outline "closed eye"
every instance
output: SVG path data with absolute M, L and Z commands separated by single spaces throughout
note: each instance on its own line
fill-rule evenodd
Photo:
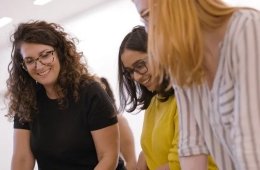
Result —
M 45 53 L 40 56 L 41 58 L 45 58 L 49 57 L 49 55 L 53 53 L 53 51 L 49 51 Z
M 138 69 L 142 68 L 145 64 L 146 63 L 142 62 L 140 63 L 139 63 L 136 65 L 135 66 L 136 69 Z
M 136 69 L 141 68 L 146 65 L 146 62 L 144 60 L 140 60 L 134 64 L 133 67 L 134 68 Z
M 32 64 L 34 61 L 35 60 L 31 58 L 27 58 L 23 61 L 27 64 Z

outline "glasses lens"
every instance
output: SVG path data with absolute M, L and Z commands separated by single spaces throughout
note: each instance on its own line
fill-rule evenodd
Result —
M 39 56 L 37 59 L 29 58 L 25 59 L 22 66 L 24 67 L 25 65 L 27 69 L 31 69 L 36 67 L 36 62 L 39 60 L 40 63 L 44 65 L 46 65 L 51 64 L 54 60 L 54 55 L 53 57 L 54 50 L 50 50 L 52 51 L 48 51 Z
M 53 62 L 54 58 L 53 55 L 54 51 L 52 50 L 53 51 L 48 51 L 44 54 L 39 57 L 39 59 L 42 64 L 46 64 L 47 65 Z
M 146 62 L 144 61 L 142 61 L 140 62 L 133 67 L 133 69 L 126 69 L 123 73 L 125 77 L 129 79 L 133 79 L 133 76 L 134 72 L 135 72 L 142 75 L 146 73 L 148 70 L 147 65 L 146 67 Z
M 144 61 L 140 63 L 133 69 L 138 73 L 141 74 L 145 74 L 146 73 L 148 69 L 147 69 L 145 61 Z
M 141 18 L 142 22 L 147 23 L 149 22 L 149 17 L 150 11 L 151 10 L 148 9 L 144 10 L 141 14 Z

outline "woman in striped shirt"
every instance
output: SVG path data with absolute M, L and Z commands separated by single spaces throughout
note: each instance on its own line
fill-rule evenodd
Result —
M 201 170 L 206 169 L 206 155 L 210 153 L 221 170 L 260 170 L 260 164 L 260 65 L 260 12 L 253 9 L 229 7 L 220 0 L 150 0 L 149 41 L 150 50 L 149 55 L 154 67 L 154 75 L 161 76 L 164 70 L 168 71 L 171 77 L 174 86 L 178 104 L 180 121 L 180 133 L 179 152 L 182 169 L 186 170 Z

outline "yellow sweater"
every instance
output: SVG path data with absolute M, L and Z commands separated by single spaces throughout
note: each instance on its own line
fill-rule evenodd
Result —
M 157 97 L 153 97 L 149 106 L 145 112 L 144 120 L 141 138 L 141 145 L 146 161 L 147 165 L 150 170 L 154 170 L 163 165 L 168 164 L 171 170 L 181 170 L 178 155 L 178 117 L 176 100 L 172 95 L 167 101 L 163 102 L 159 101 Z M 217 169 L 213 162 L 211 158 L 209 158 L 209 170 L 217 170 Z

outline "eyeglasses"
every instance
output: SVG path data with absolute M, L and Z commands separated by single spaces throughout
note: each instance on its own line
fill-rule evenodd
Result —
M 147 62 L 143 60 L 141 61 L 140 61 L 134 65 L 132 69 L 128 68 L 125 69 L 123 73 L 126 78 L 129 79 L 133 79 L 133 76 L 134 72 L 135 72 L 141 75 L 145 74 L 148 70 L 146 63 Z
M 141 21 L 144 23 L 148 23 L 149 21 L 149 19 L 150 9 L 147 9 L 143 11 L 140 15 L 141 17 Z
M 56 50 L 49 50 L 51 51 L 47 51 L 41 54 L 38 58 L 34 59 L 30 57 L 27 58 L 23 60 L 22 65 L 22 66 L 25 70 L 29 70 L 35 68 L 36 68 L 37 62 L 38 60 L 42 65 L 46 65 L 46 66 L 51 64 L 54 60 L 54 55 L 53 55 L 55 51 Z

